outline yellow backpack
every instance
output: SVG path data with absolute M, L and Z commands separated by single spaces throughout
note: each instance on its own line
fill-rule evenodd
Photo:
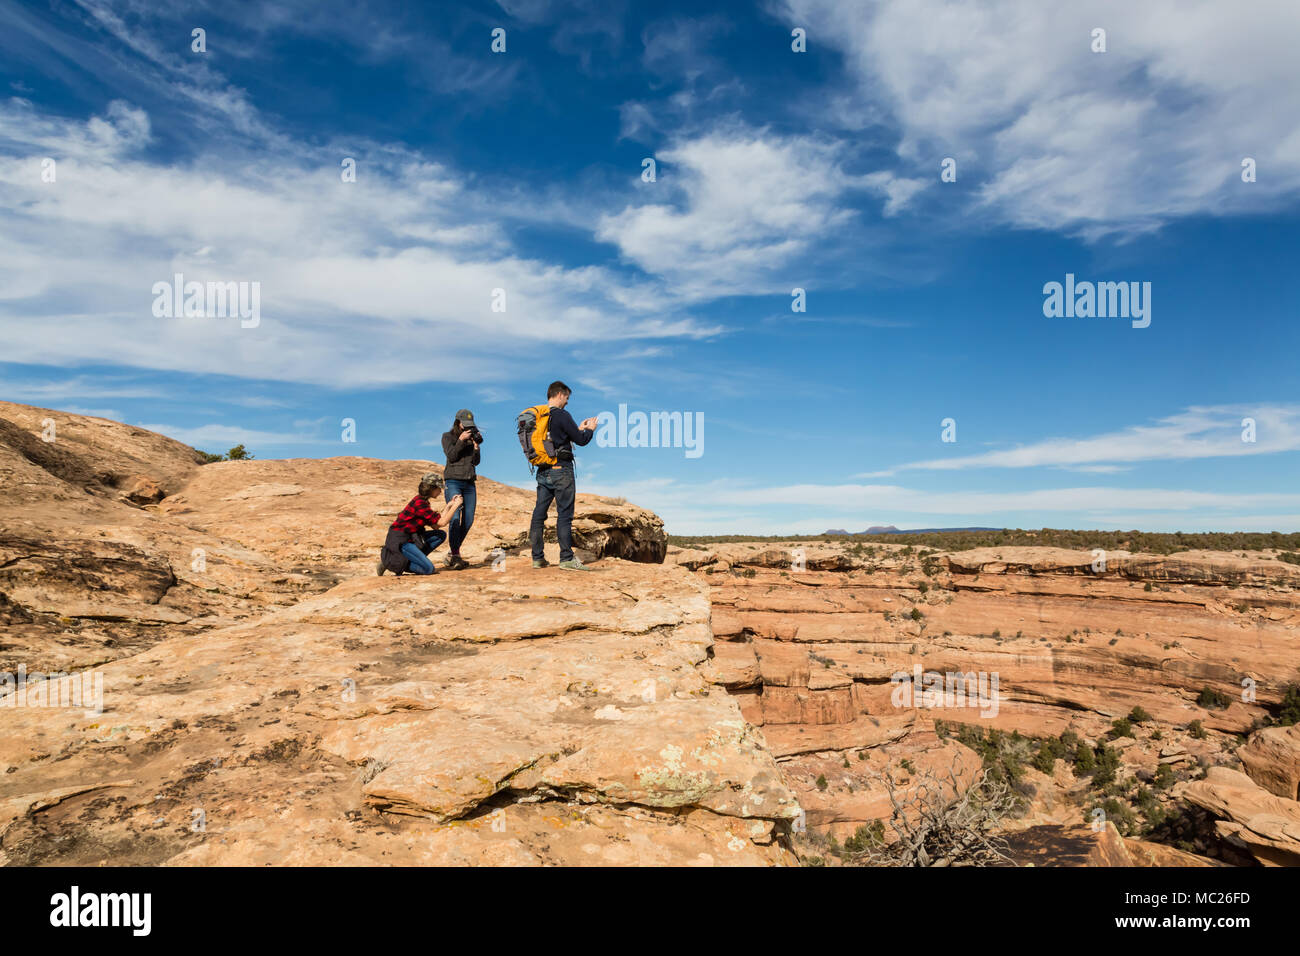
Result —
M 549 420 L 551 409 L 549 403 L 525 408 L 517 418 L 517 433 L 523 451 L 531 467 L 558 464 L 549 432 Z

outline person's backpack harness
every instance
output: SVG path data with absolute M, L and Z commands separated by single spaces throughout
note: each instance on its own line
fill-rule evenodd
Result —
M 523 451 L 532 469 L 543 465 L 552 466 L 558 464 L 553 443 L 550 438 L 549 425 L 551 407 L 549 403 L 525 408 L 517 418 L 517 433 Z

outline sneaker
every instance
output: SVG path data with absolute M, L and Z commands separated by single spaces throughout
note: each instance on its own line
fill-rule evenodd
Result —
M 544 568 L 550 566 L 550 562 L 543 558 L 534 558 L 532 562 L 532 568 Z
M 377 564 L 377 568 L 376 570 L 377 576 L 383 576 L 386 570 L 387 570 L 381 558 Z
M 581 571 L 591 571 L 592 569 L 575 558 L 567 561 L 561 561 L 558 566 L 563 569 Z

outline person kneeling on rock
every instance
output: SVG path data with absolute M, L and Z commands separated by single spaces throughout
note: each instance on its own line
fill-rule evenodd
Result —
M 436 568 L 427 556 L 447 539 L 447 533 L 439 527 L 448 523 L 455 517 L 464 502 L 459 494 L 448 501 L 449 507 L 445 516 L 432 510 L 429 500 L 443 493 L 444 479 L 436 473 L 428 473 L 422 477 L 416 494 L 398 516 L 389 529 L 377 569 L 377 574 L 382 576 L 386 569 L 398 575 L 408 572 L 420 575 L 437 574 Z

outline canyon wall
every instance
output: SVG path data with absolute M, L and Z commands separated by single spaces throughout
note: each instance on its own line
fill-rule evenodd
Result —
M 1176 768 L 1180 780 L 1166 800 L 1191 799 L 1225 819 L 1219 829 L 1243 851 L 1253 852 L 1248 824 L 1258 806 L 1230 812 L 1227 787 L 1195 782 L 1203 768 L 1246 769 L 1227 781 L 1239 788 L 1260 785 L 1277 820 L 1263 822 L 1270 861 L 1300 852 L 1294 766 L 1300 753 L 1293 731 L 1269 730 L 1237 759 L 1237 737 L 1265 721 L 1291 685 L 1300 684 L 1300 568 L 1264 553 L 1189 552 L 1167 556 L 1104 554 L 1047 548 L 999 548 L 947 553 L 900 542 L 894 545 L 722 543 L 698 549 L 670 548 L 669 561 L 693 570 L 711 585 L 715 679 L 737 696 L 746 719 L 760 728 L 812 824 L 844 836 L 886 812 L 877 765 L 952 760 L 934 730 L 966 725 L 1046 739 L 1071 731 L 1089 743 L 1104 741 L 1121 752 L 1120 775 L 1150 779 L 1163 763 Z M 1053 774 L 1027 772 L 1040 796 L 1025 822 L 1082 823 L 1086 791 L 1058 761 Z M 951 675 L 967 675 L 962 696 L 907 697 L 915 675 L 937 675 L 952 689 Z M 1112 723 L 1139 708 L 1148 715 L 1131 733 L 1111 738 Z

